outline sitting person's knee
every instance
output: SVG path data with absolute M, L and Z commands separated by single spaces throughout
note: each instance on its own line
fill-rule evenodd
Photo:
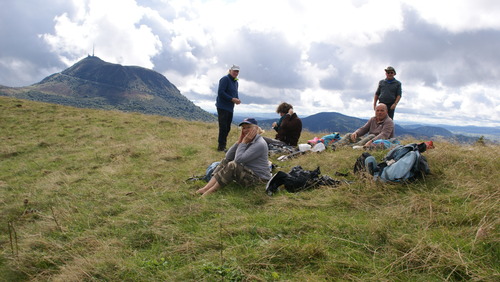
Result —
M 227 165 L 228 169 L 235 170 L 238 165 L 235 161 L 231 161 L 227 163 Z
M 377 170 L 377 164 L 376 159 L 372 156 L 370 156 L 365 159 L 365 166 L 370 175 L 374 175 L 374 174 Z

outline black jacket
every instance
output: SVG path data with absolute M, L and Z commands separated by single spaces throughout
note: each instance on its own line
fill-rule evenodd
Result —
M 296 113 L 291 114 L 293 115 L 286 114 L 282 121 L 278 130 L 277 131 L 276 139 L 284 142 L 288 145 L 293 146 L 297 146 L 301 134 L 302 128 L 302 124 L 301 120 Z

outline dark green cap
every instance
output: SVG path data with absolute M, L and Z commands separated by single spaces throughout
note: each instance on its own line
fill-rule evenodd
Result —
M 385 70 L 386 72 L 391 71 L 393 71 L 396 75 L 396 71 L 392 66 L 388 66 Z

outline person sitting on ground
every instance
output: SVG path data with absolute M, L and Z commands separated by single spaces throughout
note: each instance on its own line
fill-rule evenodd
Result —
M 335 145 L 338 146 L 342 146 L 351 144 L 354 146 L 370 146 L 374 140 L 383 139 L 389 139 L 394 137 L 394 124 L 392 120 L 388 115 L 387 105 L 381 103 L 376 107 L 375 116 L 370 119 L 365 125 L 358 129 L 353 133 L 349 133 L 343 136 Z M 362 136 L 368 133 L 365 137 Z
M 273 129 L 275 129 L 277 133 L 275 138 L 285 143 L 290 146 L 297 146 L 301 134 L 302 128 L 302 124 L 301 120 L 293 110 L 293 106 L 289 104 L 284 102 L 278 106 L 276 111 L 281 117 L 279 121 L 272 124 Z
M 263 132 L 258 125 L 257 121 L 253 118 L 246 118 L 238 125 L 243 129 L 237 142 L 227 151 L 225 157 L 214 171 L 213 176 L 207 184 L 196 192 L 205 196 L 210 194 L 234 181 L 246 187 L 259 183 L 266 183 L 271 177 L 268 159 L 268 146 L 266 142 L 260 134 Z

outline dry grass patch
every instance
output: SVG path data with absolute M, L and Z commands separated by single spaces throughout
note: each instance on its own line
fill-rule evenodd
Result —
M 191 176 L 204 174 L 207 166 L 223 157 L 216 149 L 217 123 L 188 122 L 165 117 L 73 108 L 0 97 L 0 142 L 0 271 L 7 281 L 71 281 L 90 280 L 127 281 L 274 281 L 374 280 L 391 281 L 467 280 L 496 281 L 500 277 L 499 210 L 499 176 L 500 162 L 498 145 L 468 146 L 436 141 L 436 148 L 425 153 L 433 173 L 422 180 L 408 184 L 382 184 L 352 173 L 354 162 L 362 152 L 346 148 L 314 154 L 310 153 L 280 163 L 274 155 L 270 159 L 285 173 L 298 164 L 310 171 L 319 166 L 323 174 L 345 182 L 337 187 L 323 187 L 294 194 L 282 191 L 270 197 L 265 194 L 263 185 L 246 188 L 232 184 L 205 200 L 193 193 L 206 183 L 202 181 L 186 181 Z M 328 134 L 305 132 L 299 143 Z M 236 140 L 240 130 L 233 126 L 228 140 Z M 371 152 L 379 161 L 387 151 Z M 264 136 L 273 137 L 274 133 L 270 130 Z M 349 173 L 338 177 L 335 172 Z M 404 139 L 402 143 L 419 142 Z

